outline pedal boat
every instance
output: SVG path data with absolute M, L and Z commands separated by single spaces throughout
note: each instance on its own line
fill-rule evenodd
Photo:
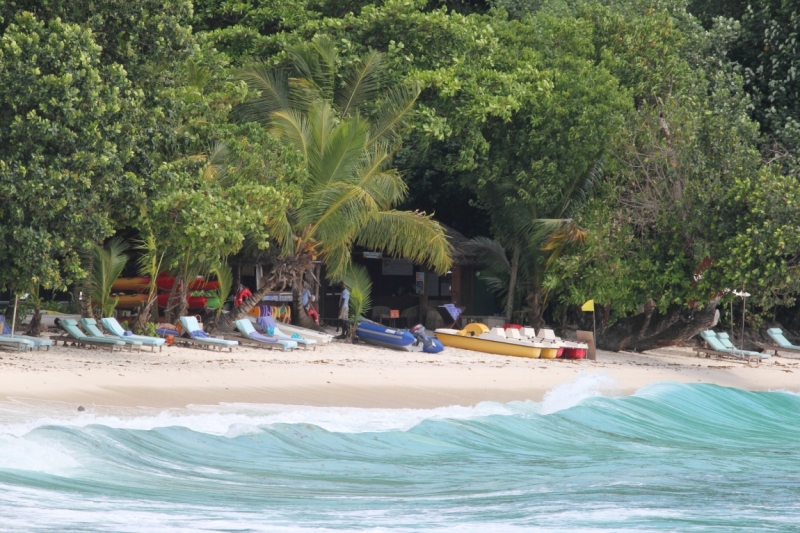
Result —
M 479 323 L 473 323 L 460 330 L 441 328 L 435 330 L 436 338 L 445 346 L 499 355 L 533 358 L 539 358 L 543 350 L 550 349 L 550 345 L 542 343 L 529 341 L 518 336 L 514 338 L 508 336 L 503 328 L 497 328 L 489 329 L 486 325 Z
M 550 343 L 556 346 L 558 350 L 557 357 L 568 359 L 585 359 L 588 349 L 588 345 L 584 343 L 564 340 L 556 336 L 553 330 L 544 328 L 540 329 L 537 336 L 532 328 L 522 328 L 520 332 L 523 338 L 528 338 L 534 341 Z

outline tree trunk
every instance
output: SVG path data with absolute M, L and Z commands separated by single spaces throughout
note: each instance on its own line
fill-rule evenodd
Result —
M 277 289 L 281 290 L 291 283 L 291 279 L 285 275 L 285 271 L 291 269 L 288 264 L 291 260 L 286 261 L 275 265 L 268 277 L 262 279 L 263 285 L 250 297 L 243 302 L 240 306 L 235 308 L 230 312 L 220 317 L 217 325 L 217 329 L 222 332 L 228 332 L 233 331 L 236 321 L 246 317 L 251 309 L 260 302 L 262 301 L 265 295 Z
M 156 299 L 156 295 L 154 294 L 149 296 L 148 301 L 142 306 L 141 306 L 133 329 L 138 333 L 145 331 L 145 326 L 151 316 L 152 310 L 155 306 L 157 310 Z
M 164 311 L 164 315 L 165 319 L 168 323 L 173 323 L 175 318 L 174 313 L 175 308 L 179 305 L 178 301 L 176 300 L 180 281 L 180 277 L 176 275 L 174 280 L 173 285 L 170 291 Z
M 37 297 L 33 312 L 33 315 L 26 334 L 32 336 L 39 336 L 42 330 L 41 326 L 41 322 L 40 303 Z
M 512 318 L 518 272 L 520 257 L 520 245 L 515 245 L 512 255 L 509 283 L 506 307 L 506 323 L 511 323 Z
M 659 313 L 650 299 L 645 306 L 644 313 L 630 317 L 622 318 L 598 335 L 597 344 L 598 348 L 611 351 L 644 351 L 686 342 L 704 330 L 712 327 L 717 303 L 720 299 L 714 298 L 702 309 L 691 309 L 678 305 L 669 306 L 665 314 Z
M 308 315 L 302 305 L 301 292 L 296 286 L 293 290 L 293 301 L 296 312 L 293 322 L 302 327 L 312 329 L 318 329 L 317 325 L 314 322 Z

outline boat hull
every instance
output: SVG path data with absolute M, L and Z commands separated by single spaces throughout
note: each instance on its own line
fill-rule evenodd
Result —
M 361 320 L 356 327 L 356 335 L 363 341 L 372 344 L 398 350 L 408 351 L 412 351 L 412 347 L 416 339 L 408 330 L 388 328 L 371 321 Z
M 444 346 L 469 350 L 498 355 L 532 358 L 539 358 L 543 349 L 517 343 L 503 342 L 497 341 L 463 335 L 453 334 L 436 331 L 436 337 Z

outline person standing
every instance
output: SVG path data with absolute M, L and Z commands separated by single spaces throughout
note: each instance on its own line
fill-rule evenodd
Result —
M 349 303 L 350 293 L 346 286 L 343 282 L 341 285 L 341 291 L 339 303 L 339 314 L 338 316 L 342 323 L 342 334 L 340 338 L 344 339 L 349 337 Z

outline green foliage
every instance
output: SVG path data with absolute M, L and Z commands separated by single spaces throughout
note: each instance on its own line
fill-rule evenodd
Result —
M 360 318 L 364 318 L 372 307 L 371 298 L 372 283 L 366 268 L 362 265 L 350 264 L 343 278 L 343 281 L 350 291 L 349 309 L 350 321 L 355 325 Z
M 119 237 L 114 237 L 104 246 L 92 244 L 89 251 L 85 252 L 85 260 L 89 274 L 83 283 L 85 291 L 99 309 L 102 317 L 108 317 L 112 315 L 118 301 L 118 297 L 112 298 L 111 294 L 112 286 L 122 272 L 128 259 L 124 252 L 128 249 L 128 245 Z
M 217 316 L 219 316 L 222 312 L 225 302 L 231 294 L 233 283 L 233 274 L 229 264 L 222 264 L 213 270 L 220 287 L 216 291 L 215 297 L 219 298 L 220 304 L 219 308 L 217 310 Z
M 92 242 L 101 241 L 113 233 L 115 224 L 111 206 L 122 202 L 123 193 L 139 181 L 124 169 L 132 151 L 128 110 L 140 104 L 140 96 L 132 90 L 120 65 L 102 63 L 101 47 L 95 43 L 91 30 L 55 19 L 45 22 L 21 11 L 5 29 L 0 40 L 0 191 L 0 276 L 0 286 L 28 292 L 36 286 L 64 289 L 67 284 L 83 276 L 78 255 Z
M 373 52 L 361 57 L 340 70 L 337 51 L 329 39 L 321 37 L 312 42 L 287 49 L 293 76 L 289 77 L 285 71 L 258 64 L 247 67 L 240 74 L 257 96 L 237 109 L 236 115 L 243 121 L 259 121 L 302 155 L 308 178 L 302 184 L 302 202 L 271 222 L 270 230 L 286 256 L 311 249 L 319 250 L 328 268 L 328 277 L 339 280 L 350 263 L 353 243 L 373 249 L 381 249 L 394 256 L 407 257 L 443 272 L 450 266 L 449 247 L 442 228 L 428 216 L 392 209 L 407 195 L 407 188 L 399 173 L 390 167 L 392 153 L 398 144 L 403 126 L 418 95 L 418 89 L 404 85 L 382 88 L 383 57 Z

